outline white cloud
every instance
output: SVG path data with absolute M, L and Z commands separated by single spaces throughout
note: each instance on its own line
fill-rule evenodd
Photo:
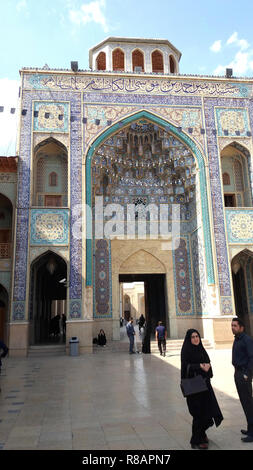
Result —
M 237 48 L 237 52 L 235 54 L 233 59 L 229 61 L 226 65 L 218 65 L 213 72 L 215 76 L 216 75 L 225 75 L 226 68 L 233 68 L 233 76 L 241 76 L 252 75 L 253 69 L 253 50 L 250 46 L 249 42 L 245 39 L 239 39 L 237 32 L 234 32 L 228 39 L 226 42 L 226 46 L 233 46 Z M 228 53 L 228 47 L 227 50 Z
M 83 24 L 84 25 L 88 23 L 93 22 L 101 25 L 104 31 L 104 32 L 108 32 L 109 28 L 108 27 L 106 18 L 103 10 L 104 10 L 106 4 L 105 0 L 95 0 L 88 3 L 82 4 L 79 10 L 69 9 L 69 17 L 72 23 L 79 25 Z
M 0 106 L 4 106 L 4 111 L 0 113 L 0 156 L 6 156 L 15 155 L 16 147 L 15 149 L 17 131 L 18 113 L 17 107 L 18 103 L 18 92 L 20 83 L 16 80 L 10 80 L 6 78 L 4 79 L 0 79 Z M 11 114 L 10 109 L 12 108 L 16 108 L 15 114 Z
M 228 45 L 233 44 L 238 47 L 242 50 L 248 49 L 250 45 L 249 44 L 247 40 L 243 39 L 239 39 L 238 37 L 238 33 L 236 32 L 234 32 L 229 38 L 226 43 Z
M 221 40 L 216 40 L 210 47 L 210 49 L 211 51 L 216 53 L 220 51 L 221 49 Z
M 213 71 L 214 75 L 225 75 L 225 72 L 226 68 L 232 68 L 233 70 L 233 75 L 236 76 L 246 76 L 247 74 L 251 74 L 252 76 L 253 68 L 253 50 L 252 50 L 248 52 L 246 52 L 238 51 L 235 55 L 234 59 L 229 63 L 226 65 L 220 65 Z

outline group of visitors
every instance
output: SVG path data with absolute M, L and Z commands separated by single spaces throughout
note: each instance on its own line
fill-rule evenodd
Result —
M 192 425 L 192 433 L 190 443 L 192 448 L 201 450 L 208 449 L 208 439 L 206 431 L 215 424 L 217 428 L 224 419 L 211 384 L 211 379 L 213 376 L 213 372 L 209 356 L 202 343 L 199 332 L 195 329 L 189 329 L 186 333 L 181 352 L 181 387 L 185 397 L 189 412 L 193 418 Z M 253 442 L 253 405 L 252 388 L 253 366 L 253 339 L 244 332 L 245 328 L 241 319 L 236 317 L 232 321 L 231 327 L 234 335 L 234 340 L 232 352 L 232 363 L 235 369 L 234 378 L 237 391 L 247 422 L 247 428 L 240 430 L 243 436 L 242 441 L 246 443 Z M 156 331 L 156 336 L 161 356 L 166 354 L 166 327 L 159 321 Z M 135 331 L 133 323 L 133 318 L 125 325 L 130 344 L 129 349 L 130 354 L 134 354 L 134 341 Z M 1 372 L 1 359 L 7 355 L 8 351 L 8 347 L 0 340 L 0 374 Z M 97 340 L 97 344 L 104 347 L 106 343 L 106 338 L 104 330 L 100 330 Z M 191 391 L 186 392 L 185 385 L 185 381 L 190 382 Z M 197 380 L 198 384 L 193 387 L 192 382 L 196 382 L 196 378 L 201 378 L 201 385 L 202 389 L 199 388 L 199 380 Z
M 155 331 L 155 334 L 159 350 L 161 355 L 166 356 L 166 344 L 167 332 L 165 327 L 162 321 L 159 321 Z M 138 351 L 135 351 L 136 347 L 135 342 L 135 334 L 134 321 L 131 317 L 126 326 L 127 335 L 129 339 L 129 354 L 134 354 Z M 142 352 L 146 353 L 150 353 L 150 344 L 146 344 L 150 342 L 150 335 L 147 327 L 145 333 L 143 337 L 142 348 Z M 141 329 L 145 326 L 146 322 L 145 318 L 142 314 L 138 321 L 139 331 L 141 334 Z
M 161 321 L 159 321 L 155 331 L 155 334 L 161 357 L 166 355 L 166 344 L 167 332 L 165 327 Z M 129 322 L 127 323 L 126 328 L 127 335 L 129 339 L 129 354 L 135 354 L 137 351 L 138 353 L 136 344 L 135 337 L 134 319 L 130 318 Z M 143 337 L 142 346 L 142 352 L 146 353 L 150 353 L 150 335 L 147 327 L 145 333 Z M 144 315 L 141 315 L 138 321 L 139 329 L 140 334 L 142 329 L 146 325 L 146 321 Z

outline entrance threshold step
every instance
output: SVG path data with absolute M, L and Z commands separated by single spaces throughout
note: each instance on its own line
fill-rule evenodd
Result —
M 108 342 L 105 348 L 97 347 L 92 349 L 94 353 L 98 350 L 105 350 L 113 352 L 119 352 L 128 351 L 129 347 L 129 341 L 124 341 L 117 340 L 113 341 L 108 341 Z M 184 341 L 184 339 L 168 339 L 166 342 L 166 348 L 167 352 L 171 351 L 175 351 L 180 352 Z M 159 353 L 157 342 L 155 340 L 151 340 L 150 344 L 151 352 L 154 353 Z M 202 339 L 202 343 L 205 349 L 213 349 L 213 347 L 209 341 L 205 339 Z M 142 341 L 137 337 L 137 347 L 140 352 L 142 349 Z
M 34 345 L 30 346 L 28 352 L 28 356 L 36 357 L 47 356 L 65 355 L 66 353 L 66 345 L 64 344 L 58 344 L 56 345 Z

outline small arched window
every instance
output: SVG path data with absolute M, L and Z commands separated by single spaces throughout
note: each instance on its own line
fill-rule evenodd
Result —
M 97 66 L 97 70 L 106 70 L 106 56 L 105 52 L 100 52 L 97 57 L 96 62 Z
M 151 59 L 152 57 L 152 72 L 157 73 L 162 73 L 164 72 L 163 55 L 160 51 L 156 50 L 157 51 L 152 52 Z
M 170 73 L 174 73 L 176 72 L 175 61 L 172 55 L 170 55 L 169 60 L 170 69 Z
M 144 72 L 144 57 L 143 53 L 140 50 L 136 49 L 138 50 L 134 50 L 132 54 L 132 59 L 133 71 L 140 72 Z
M 57 174 L 55 172 L 51 172 L 49 175 L 49 186 L 57 186 Z
M 230 185 L 230 175 L 227 173 L 223 173 L 223 185 Z
M 124 71 L 124 52 L 120 49 L 118 48 L 113 51 L 112 56 L 113 67 L 113 71 Z

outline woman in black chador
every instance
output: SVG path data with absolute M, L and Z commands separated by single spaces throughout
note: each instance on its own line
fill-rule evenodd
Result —
M 98 335 L 98 337 L 97 344 L 101 346 L 105 346 L 107 341 L 106 338 L 106 336 L 104 330 L 101 329 Z
M 201 375 L 205 378 L 208 390 L 204 392 L 198 393 L 187 397 L 186 399 L 189 411 L 193 418 L 192 427 L 192 436 L 190 441 L 192 448 L 207 449 L 208 447 L 208 439 L 205 431 L 215 423 L 218 427 L 223 419 L 223 417 L 211 385 L 210 379 L 213 375 L 209 356 L 204 348 L 198 331 L 194 329 L 189 329 L 186 334 L 181 353 L 181 378 L 186 378 L 187 372 L 187 368 L 190 364 L 188 375 L 188 377 L 192 377 L 196 374 Z

